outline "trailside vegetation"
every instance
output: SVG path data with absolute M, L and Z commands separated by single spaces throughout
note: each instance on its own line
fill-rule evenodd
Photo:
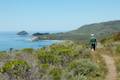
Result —
M 90 51 L 88 47 L 87 49 L 87 46 L 83 44 L 71 41 L 65 41 L 65 42 L 54 44 L 50 46 L 34 50 L 35 49 L 28 48 L 16 51 L 12 51 L 11 53 L 6 53 L 4 52 L 0 53 L 0 80 L 103 80 L 105 76 L 106 70 L 105 71 L 105 66 L 103 63 L 103 61 L 98 54 L 93 56 Z

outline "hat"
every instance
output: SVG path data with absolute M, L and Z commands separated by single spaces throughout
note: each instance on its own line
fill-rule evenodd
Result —
M 94 36 L 96 34 L 91 34 L 91 36 Z

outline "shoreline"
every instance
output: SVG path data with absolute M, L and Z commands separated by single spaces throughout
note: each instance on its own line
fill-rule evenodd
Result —
M 25 49 L 32 49 L 36 50 L 41 48 L 50 46 L 51 45 L 60 43 L 66 41 L 64 40 L 40 40 L 43 41 L 56 41 L 50 44 L 46 45 L 39 47 L 41 46 L 37 47 L 31 47 L 19 48 L 12 48 L 11 46 L 12 50 L 13 51 L 17 51 Z M 10 52 L 10 48 L 9 48 L 5 50 L 0 50 L 0 54 L 2 52 Z M 34 42 L 39 42 L 37 41 L 36 41 Z M 33 41 L 32 43 L 34 43 Z

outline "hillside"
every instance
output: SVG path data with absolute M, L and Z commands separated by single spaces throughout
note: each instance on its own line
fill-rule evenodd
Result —
M 54 44 L 50 46 L 42 48 L 36 50 L 29 48 L 24 49 L 16 51 L 13 50 L 12 52 L 0 52 L 0 80 L 104 80 L 104 79 L 106 75 L 106 67 L 103 60 L 99 54 L 91 54 L 90 50 L 83 44 L 77 42 L 67 41 L 66 42 L 58 43 L 59 44 Z
M 91 33 L 95 33 L 97 36 L 102 35 L 106 35 L 107 32 L 108 34 L 111 33 L 120 31 L 120 20 L 116 21 L 110 21 L 106 22 L 96 23 L 88 25 L 85 25 L 76 30 L 68 32 L 72 34 L 78 34 L 89 35 Z
M 91 52 L 90 48 L 89 50 L 90 45 L 87 45 L 78 41 L 66 41 L 48 46 L 38 49 L 27 48 L 20 50 L 14 50 L 6 52 L 0 52 L 0 80 L 119 80 L 120 78 L 120 54 L 120 33 L 115 33 L 117 34 L 111 34 L 113 35 L 102 40 L 104 43 L 98 43 L 103 47 L 99 47 L 99 44 L 95 52 Z M 105 43 L 107 42 L 109 42 L 110 43 Z M 116 43 L 117 41 L 117 45 Z
M 120 20 L 114 20 L 116 21 L 112 21 L 97 23 L 91 24 L 82 26 L 79 28 L 75 30 L 63 33 L 59 33 L 50 35 L 47 37 L 50 39 L 62 39 L 65 40 L 63 39 L 72 40 L 87 40 L 92 32 L 93 33 L 94 33 L 98 39 L 101 39 L 112 34 L 112 33 L 119 32 L 120 32 Z
M 101 40 L 101 43 L 106 44 L 106 43 L 119 42 L 120 40 L 120 32 L 112 34 L 112 36 L 107 37 Z

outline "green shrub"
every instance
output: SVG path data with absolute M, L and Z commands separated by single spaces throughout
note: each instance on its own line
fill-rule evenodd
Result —
M 71 47 L 67 47 L 63 45 L 52 45 L 49 49 L 50 52 L 54 54 L 60 55 L 64 54 L 62 55 L 67 55 L 65 54 L 71 53 L 72 49 Z
M 120 53 L 120 44 L 118 47 L 117 45 L 116 52 Z
M 91 57 L 90 50 L 88 49 L 83 49 L 82 51 L 81 49 L 80 56 L 78 57 L 85 59 L 85 58 L 88 59 Z
M 43 78 L 46 74 L 47 76 L 49 69 L 51 65 L 47 64 L 39 64 L 38 66 L 38 70 L 36 70 L 40 73 L 37 74 L 41 77 L 39 78 Z
M 54 54 L 59 55 L 59 56 L 71 59 L 79 55 L 79 50 L 82 50 L 79 48 L 80 49 L 75 48 L 78 46 L 73 45 L 67 46 L 67 44 L 65 45 L 66 44 L 61 45 L 63 44 L 59 45 L 55 45 L 53 46 L 49 49 L 53 55 Z
M 76 75 L 80 74 L 81 75 L 88 75 L 94 73 L 95 73 L 98 68 L 98 66 L 94 63 L 92 62 L 88 59 L 82 59 L 80 60 L 79 60 L 71 62 L 68 69 L 70 70 L 68 71 L 73 71 L 73 74 Z
M 42 64 L 40 65 L 42 69 L 48 69 L 49 68 L 49 64 Z
M 35 50 L 32 48 L 25 48 L 21 51 L 28 53 L 31 53 Z
M 4 54 L 8 52 L 5 51 L 0 51 L 0 54 Z
M 114 35 L 113 36 L 114 41 L 120 41 L 120 32 L 119 32 Z
M 40 63 L 44 64 L 48 63 L 49 64 L 56 64 L 60 62 L 60 60 L 59 56 L 49 53 L 45 53 L 47 52 L 41 50 L 42 51 L 38 54 L 38 58 L 40 62 Z
M 101 40 L 101 43 L 105 44 L 106 43 L 110 44 L 109 43 L 111 42 L 120 41 L 120 32 L 114 34 L 110 36 L 108 36 L 108 37 Z
M 62 69 L 56 67 L 54 68 L 51 70 L 50 70 L 49 74 L 51 75 L 53 80 L 61 80 L 62 73 Z
M 73 76 L 68 80 L 88 80 L 88 78 L 86 76 L 82 75 L 78 74 L 80 75 Z
M 5 53 L 1 53 L 0 51 L 0 59 L 7 58 L 9 57 L 9 55 Z
M 31 67 L 27 64 L 28 63 L 22 60 L 12 60 L 14 61 L 9 61 L 6 63 L 4 65 L 1 69 L 2 74 L 3 73 L 7 73 L 10 77 L 12 75 L 14 77 L 21 76 L 25 76 L 26 74 L 26 72 L 28 72 L 30 68 Z

